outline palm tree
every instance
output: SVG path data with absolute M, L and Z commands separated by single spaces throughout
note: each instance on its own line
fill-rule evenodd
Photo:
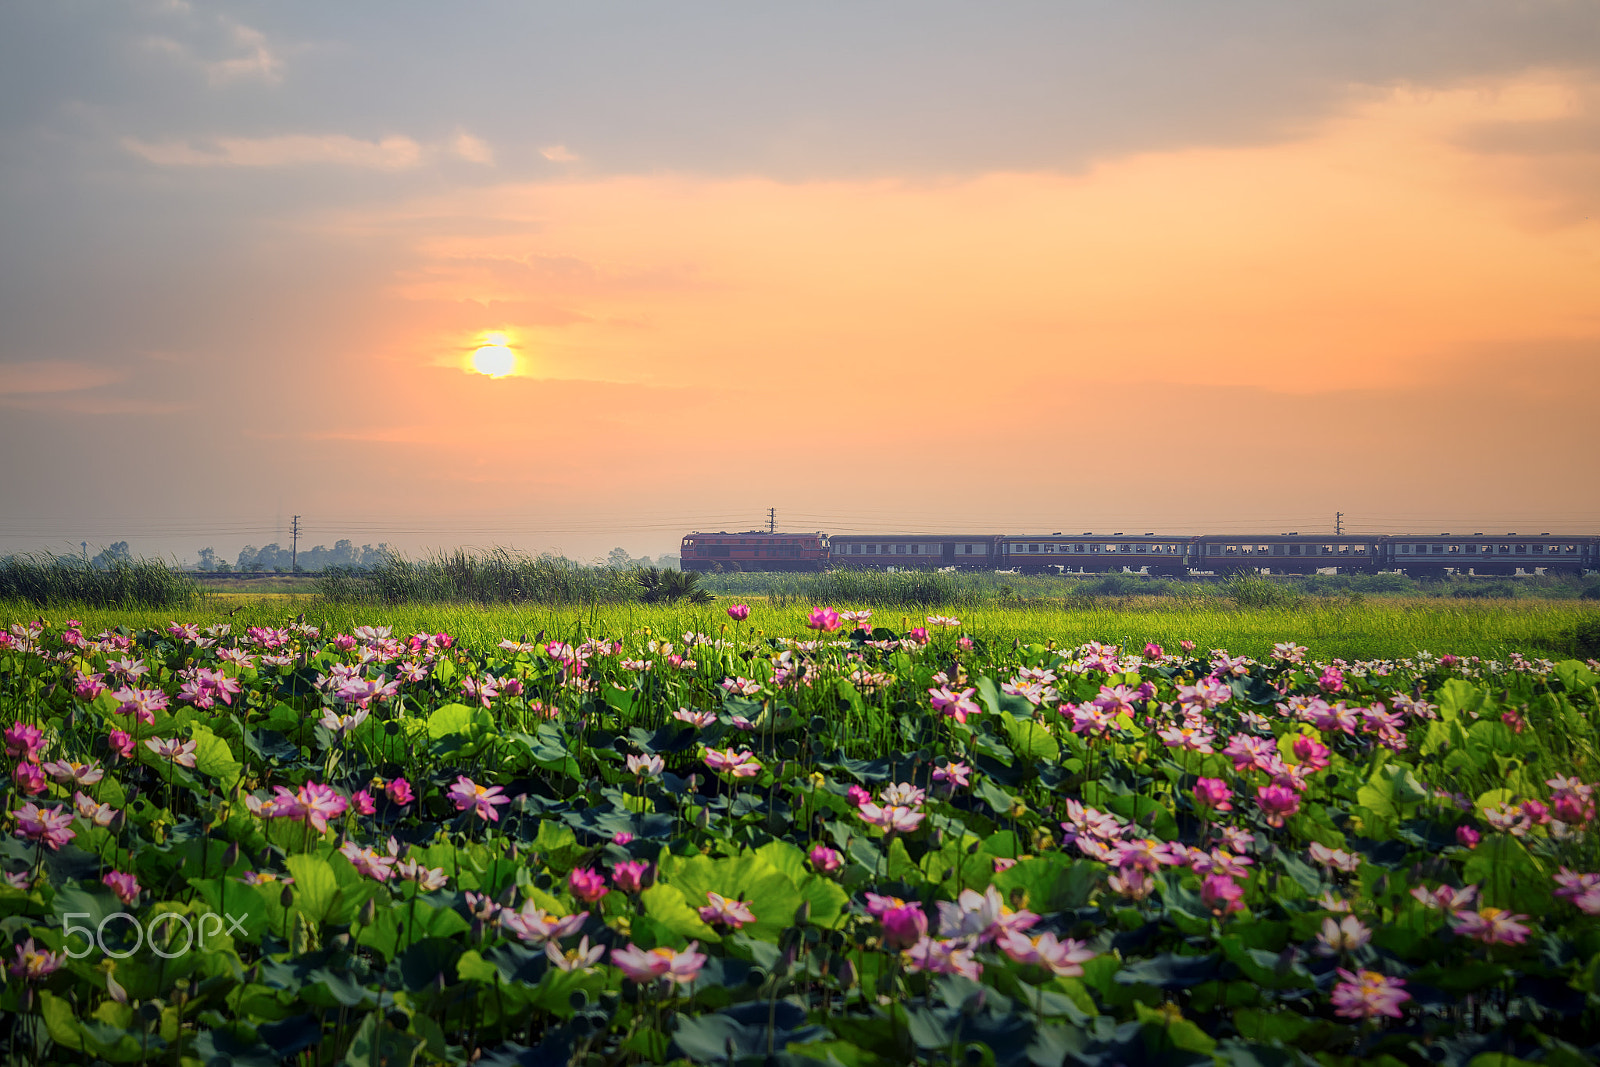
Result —
M 642 589 L 640 600 L 645 603 L 674 603 L 682 599 L 694 604 L 708 604 L 716 598 L 707 591 L 696 587 L 700 576 L 698 572 L 675 570 L 662 571 L 654 566 L 639 570 L 633 578 Z

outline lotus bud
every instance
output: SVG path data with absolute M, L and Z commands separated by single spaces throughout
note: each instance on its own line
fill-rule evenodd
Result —
M 847 989 L 855 985 L 857 980 L 856 970 L 853 963 L 846 957 L 841 962 L 836 971 L 836 975 L 841 989 Z
M 225 871 L 230 870 L 237 864 L 240 850 L 237 842 L 232 842 L 225 851 L 223 857 L 223 866 Z
M 280 905 L 286 909 L 292 906 L 294 895 L 291 886 L 285 885 L 280 895 Z
M 811 902 L 808 900 L 803 902 L 797 909 L 794 916 L 794 925 L 798 927 L 806 926 L 809 923 L 811 914 Z
M 365 926 L 369 926 L 375 921 L 376 913 L 376 900 L 370 897 L 362 906 L 358 913 L 357 920 L 360 925 Z

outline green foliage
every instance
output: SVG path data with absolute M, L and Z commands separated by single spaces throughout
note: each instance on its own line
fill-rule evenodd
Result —
M 84 605 L 105 608 L 175 608 L 193 603 L 199 591 L 194 579 L 158 560 L 132 559 L 123 552 L 109 557 L 103 554 L 92 561 L 43 554 L 0 556 L 0 600 L 22 601 L 37 607 Z
M 634 572 L 634 580 L 641 589 L 639 601 L 648 604 L 671 604 L 683 601 L 692 604 L 708 604 L 716 598 L 709 592 L 697 586 L 701 576 L 698 572 L 675 570 L 662 571 L 654 567 L 645 567 Z
M 533 557 L 500 548 L 481 553 L 458 550 L 414 561 L 395 554 L 386 555 L 379 565 L 367 571 L 335 570 L 319 577 L 318 590 L 326 599 L 343 602 L 516 604 L 533 603 L 546 605 L 616 603 L 634 599 L 637 587 L 631 575 L 606 567 L 585 567 L 568 560 L 548 555 Z

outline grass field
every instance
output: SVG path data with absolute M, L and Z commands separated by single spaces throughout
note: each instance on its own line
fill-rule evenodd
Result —
M 1502 658 L 1512 651 L 1545 656 L 1591 656 L 1600 614 L 1593 602 L 1537 599 L 1444 601 L 1432 598 L 1364 600 L 1306 598 L 1294 606 L 1240 607 L 1221 600 L 1121 597 L 1072 602 L 992 604 L 955 610 L 969 632 L 996 641 L 1077 643 L 1091 639 L 1141 646 L 1149 640 L 1171 647 L 1186 638 L 1203 649 L 1224 648 L 1259 657 L 1277 641 L 1291 640 L 1306 645 L 1317 658 L 1395 658 L 1421 651 Z M 585 605 L 581 607 L 339 604 L 304 595 L 231 592 L 206 595 L 190 609 L 52 609 L 42 613 L 51 620 L 77 617 L 92 632 L 121 625 L 137 627 L 164 625 L 173 618 L 205 624 L 229 620 L 238 626 L 278 623 L 303 613 L 327 632 L 346 632 L 358 625 L 391 625 L 398 632 L 445 631 L 476 645 L 538 632 L 565 637 L 581 632 L 618 636 L 648 627 L 659 634 L 676 635 L 692 630 L 712 634 L 728 622 L 723 606 L 736 601 L 725 597 L 708 606 Z M 780 606 L 749 596 L 753 611 L 746 627 L 789 636 L 804 636 L 807 605 L 790 599 Z M 897 630 L 922 622 L 921 614 L 877 608 L 873 622 Z M 8 624 L 41 614 L 27 603 L 0 602 L 0 618 Z

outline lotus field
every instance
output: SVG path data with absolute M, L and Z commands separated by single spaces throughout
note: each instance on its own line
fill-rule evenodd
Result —
M 1 1044 L 8 1062 L 239 1064 L 1020 1064 L 1589 1063 L 1600 1049 L 1600 848 L 1596 847 L 1597 663 L 1422 655 L 1400 661 L 1315 663 L 1287 640 L 1265 661 L 1194 648 L 990 644 L 949 616 L 877 626 L 868 611 L 813 610 L 804 637 L 769 637 L 739 604 L 716 633 L 574 633 L 467 648 L 447 634 L 325 633 L 309 624 L 97 632 L 39 621 L 0 633 L 0 715 L 6 749 Z

